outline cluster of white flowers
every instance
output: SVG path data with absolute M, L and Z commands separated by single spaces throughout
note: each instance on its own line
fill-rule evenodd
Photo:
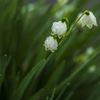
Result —
M 52 31 L 51 35 L 56 35 L 57 34 L 60 40 L 63 36 L 64 36 L 67 30 L 67 26 L 65 22 L 59 21 L 58 22 L 54 22 L 51 29 L 52 29 Z M 48 36 L 44 42 L 45 49 L 46 51 L 49 50 L 52 52 L 55 52 L 53 51 L 57 50 L 58 44 L 57 39 L 55 39 L 51 36 L 49 36 L 49 38 Z
M 57 40 L 55 39 L 51 36 L 50 36 L 48 37 L 47 37 L 44 43 L 45 48 L 46 52 L 47 50 L 51 50 L 51 52 L 55 52 L 53 51 L 57 50 L 58 44 Z
M 67 26 L 65 22 L 60 21 L 58 22 L 54 22 L 51 29 L 52 29 L 52 31 L 51 35 L 53 35 L 57 34 L 60 40 L 62 37 L 63 36 L 64 36 L 67 30 Z
M 54 22 L 51 29 L 52 30 L 51 35 L 58 35 L 59 40 L 60 39 L 65 36 L 65 35 L 67 31 L 67 24 L 65 22 L 59 21 L 58 22 Z M 88 28 L 92 28 L 93 25 L 97 26 L 97 23 L 96 18 L 90 10 L 89 13 L 90 14 L 84 14 L 79 21 L 80 24 L 81 22 L 82 26 L 82 27 L 86 25 Z M 48 36 L 44 42 L 45 49 L 46 51 L 49 50 L 52 52 L 55 52 L 53 51 L 57 50 L 58 44 L 57 39 L 54 39 L 54 37 L 50 36 L 49 37 Z M 79 15 L 79 18 L 81 15 L 83 14 Z
M 86 25 L 87 27 L 91 29 L 93 25 L 98 26 L 97 23 L 96 18 L 92 12 L 90 11 L 89 10 L 89 15 L 84 14 L 80 20 L 79 23 L 83 24 L 82 25 L 82 27 Z

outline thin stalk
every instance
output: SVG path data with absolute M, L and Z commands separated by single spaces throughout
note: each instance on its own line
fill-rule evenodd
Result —
M 74 29 L 77 24 L 83 15 L 85 14 L 89 15 L 89 11 L 87 9 L 78 19 L 75 23 L 66 34 L 63 38 L 58 45 L 59 48 L 65 41 L 70 34 Z M 51 53 L 48 58 L 47 58 L 45 62 L 41 68 L 37 75 L 38 77 L 38 75 L 47 63 L 51 57 L 53 53 Z M 64 17 L 63 19 L 62 17 L 62 22 L 65 21 L 67 22 L 69 28 L 69 23 L 68 19 Z M 53 37 L 56 38 L 58 36 Z

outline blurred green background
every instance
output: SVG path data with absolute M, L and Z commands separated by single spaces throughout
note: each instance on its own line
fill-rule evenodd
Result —
M 36 0 L 34 3 L 30 0 L 0 0 L 0 100 L 100 100 L 100 58 L 99 54 L 97 54 L 100 50 L 100 25 L 99 27 L 100 19 L 100 0 L 61 0 L 50 2 L 52 1 L 40 0 Z M 51 35 L 51 29 L 52 23 L 58 21 L 62 19 L 62 17 L 66 17 L 69 19 L 69 23 L 70 27 L 74 24 L 80 12 L 84 12 L 86 10 L 92 11 L 96 17 L 98 25 L 98 27 L 93 26 L 93 29 L 88 29 L 85 25 L 82 29 L 81 25 L 77 25 L 73 32 L 70 35 L 66 41 L 58 50 L 53 53 L 49 51 L 45 51 L 43 44 L 46 38 Z

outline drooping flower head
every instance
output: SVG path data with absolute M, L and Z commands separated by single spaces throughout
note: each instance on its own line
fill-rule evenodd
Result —
M 54 35 L 57 34 L 59 38 L 59 39 L 63 36 L 64 36 L 67 30 L 67 26 L 65 22 L 59 21 L 58 22 L 54 22 L 51 29 L 52 29 L 52 33 L 50 34 Z
M 49 38 L 48 36 L 44 42 L 45 49 L 46 51 L 50 50 L 51 52 L 55 52 L 53 51 L 57 50 L 58 44 L 57 40 L 55 39 L 51 36 L 49 36 Z
M 94 15 L 91 11 L 89 11 L 89 15 L 84 14 L 80 20 L 79 22 L 81 22 L 82 26 L 82 27 L 86 25 L 87 27 L 91 29 L 93 25 L 98 26 L 97 24 L 96 17 Z

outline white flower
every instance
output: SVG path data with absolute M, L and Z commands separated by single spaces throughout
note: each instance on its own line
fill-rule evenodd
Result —
M 98 26 L 97 23 L 96 18 L 92 12 L 90 11 L 88 12 L 91 14 L 88 15 L 84 14 L 80 20 L 81 24 L 82 22 L 82 27 L 86 25 L 88 28 L 92 28 L 93 24 L 96 26 Z
M 55 52 L 53 51 L 57 50 L 58 44 L 57 40 L 55 39 L 51 36 L 50 36 L 48 37 L 47 37 L 44 43 L 45 48 L 46 52 L 47 50 L 51 50 L 51 52 Z
M 54 22 L 51 29 L 52 29 L 52 33 L 50 34 L 54 35 L 57 34 L 59 38 L 59 39 L 63 36 L 64 36 L 67 30 L 67 26 L 65 22 L 57 21 L 59 22 Z

